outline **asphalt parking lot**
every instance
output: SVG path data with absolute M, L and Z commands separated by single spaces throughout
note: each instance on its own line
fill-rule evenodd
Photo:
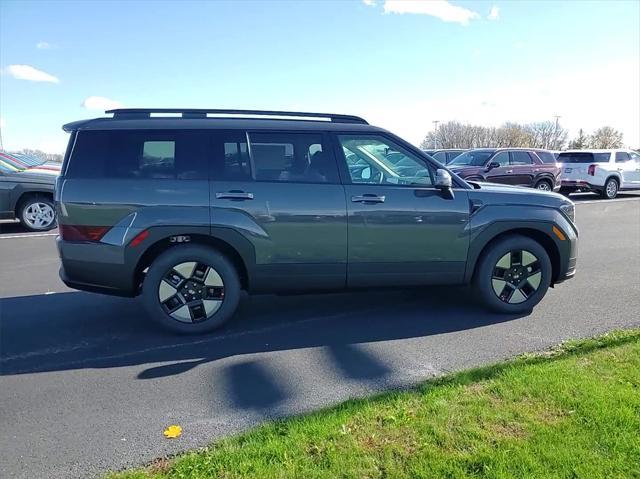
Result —
M 626 194 L 613 201 L 600 201 L 589 195 L 575 197 L 580 239 L 577 277 L 552 290 L 529 317 L 498 316 L 484 312 L 465 299 L 465 289 L 434 288 L 427 291 L 370 292 L 324 296 L 260 297 L 245 299 L 234 322 L 220 332 L 202 337 L 176 337 L 160 331 L 146 319 L 138 301 L 71 291 L 60 282 L 53 233 L 42 235 L 24 234 L 17 224 L 0 225 L 0 414 L 0 477 L 85 477 L 149 461 L 159 456 L 203 445 L 220 436 L 245 429 L 269 418 L 304 412 L 384 389 L 407 386 L 429 377 L 506 358 L 527 351 L 543 349 L 566 339 L 590 336 L 613 329 L 640 326 L 640 194 Z M 162 437 L 163 428 L 173 423 L 183 426 L 183 437 L 170 441 Z

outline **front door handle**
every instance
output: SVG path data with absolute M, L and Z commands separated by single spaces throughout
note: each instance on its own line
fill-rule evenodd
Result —
M 216 193 L 216 199 L 221 199 L 242 200 L 253 200 L 254 196 L 253 193 L 238 191 L 230 191 L 226 192 L 220 192 Z
M 370 203 L 381 203 L 385 202 L 386 197 L 384 195 L 382 196 L 371 194 L 363 194 L 365 195 L 353 196 L 351 197 L 351 201 L 353 202 Z
M 505 170 L 507 171 L 504 173 L 510 174 L 508 173 L 513 173 L 513 170 Z

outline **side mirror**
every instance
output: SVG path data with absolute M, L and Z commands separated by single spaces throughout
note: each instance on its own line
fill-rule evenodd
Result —
M 500 163 L 496 162 L 489 162 L 486 168 L 487 171 L 493 170 L 492 169 L 500 167 Z
M 441 191 L 443 197 L 450 199 L 454 198 L 452 187 L 452 179 L 451 175 L 447 170 L 441 169 L 437 169 L 436 173 L 435 182 L 435 188 Z

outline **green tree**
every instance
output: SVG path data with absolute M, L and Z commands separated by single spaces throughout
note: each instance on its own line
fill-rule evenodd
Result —
M 585 131 L 581 128 L 578 133 L 578 136 L 571 141 L 568 145 L 568 148 L 573 149 L 585 149 L 589 146 L 590 138 L 583 132 Z

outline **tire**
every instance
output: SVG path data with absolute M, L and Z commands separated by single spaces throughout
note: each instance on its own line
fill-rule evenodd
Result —
M 544 191 L 553 191 L 553 187 L 552 183 L 548 180 L 542 179 L 537 182 L 534 187 L 536 189 Z
M 231 319 L 239 303 L 241 288 L 238 272 L 228 258 L 213 248 L 201 245 L 181 245 L 172 247 L 156 258 L 150 266 L 144 280 L 142 291 L 142 299 L 151 318 L 164 327 L 174 332 L 184 334 L 201 334 L 217 329 Z
M 548 253 L 539 243 L 532 239 L 521 235 L 510 235 L 499 239 L 489 245 L 483 253 L 478 263 L 473 280 L 474 290 L 479 300 L 489 309 L 495 312 L 505 314 L 518 314 L 530 312 L 533 308 L 545 295 L 551 282 L 552 268 Z M 517 288 L 511 285 L 518 284 Z
M 617 179 L 612 177 L 608 178 L 601 192 L 601 196 L 605 199 L 613 199 L 617 196 L 619 189 L 619 185 Z
M 23 227 L 29 231 L 36 232 L 41 232 L 51 230 L 57 226 L 54 202 L 45 196 L 36 195 L 32 195 L 21 201 L 18 211 L 18 217 Z

